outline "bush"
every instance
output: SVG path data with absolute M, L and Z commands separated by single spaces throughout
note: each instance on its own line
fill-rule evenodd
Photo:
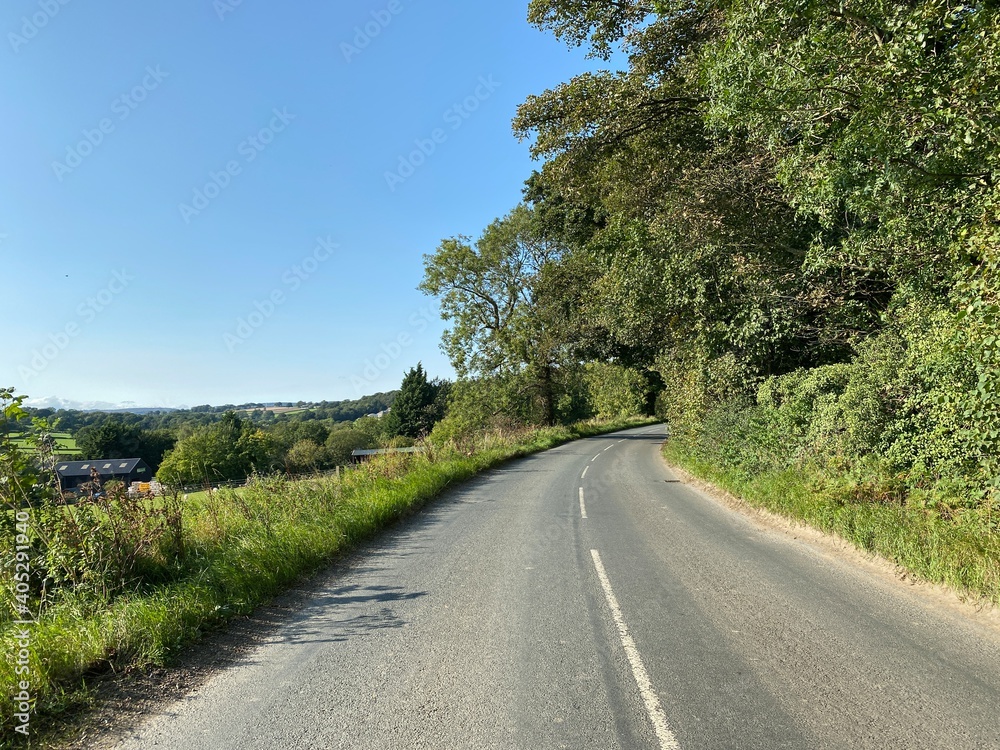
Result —
M 331 432 L 326 441 L 327 457 L 332 465 L 345 465 L 351 462 L 352 452 L 357 449 L 364 449 L 373 447 L 374 443 L 370 436 L 358 430 L 352 429 L 342 429 Z
M 89 500 L 66 506 L 51 498 L 31 508 L 33 537 L 32 552 L 32 588 L 39 610 L 57 604 L 67 592 L 90 595 L 96 601 L 109 602 L 124 592 L 136 590 L 171 579 L 177 572 L 184 556 L 181 507 L 177 497 L 150 498 L 129 494 L 120 482 L 109 482 L 102 493 Z M 14 534 L 4 534 L 0 546 L 0 558 L 7 560 L 14 558 Z M 12 601 L 13 589 L 4 590 L 4 598 Z M 0 620 L 10 613 L 7 609 Z
M 996 448 L 1000 445 L 999 399 L 982 391 L 1000 377 L 989 348 L 999 340 L 993 308 L 986 306 L 971 323 L 972 313 L 957 313 L 947 305 L 909 302 L 894 310 L 894 324 L 860 344 L 852 362 L 802 369 L 762 381 L 754 401 L 735 395 L 712 404 L 710 367 L 680 375 L 681 389 L 672 389 L 667 408 L 683 429 L 672 428 L 673 442 L 684 454 L 749 481 L 754 475 L 791 469 L 813 472 L 830 486 L 839 483 L 851 489 L 834 495 L 856 502 L 892 503 L 930 509 L 943 516 L 991 526 L 998 485 Z
M 594 362 L 586 364 L 584 377 L 591 414 L 599 418 L 606 419 L 624 417 L 644 413 L 646 408 L 648 384 L 645 377 L 639 371 L 616 364 Z
M 445 417 L 435 425 L 429 437 L 431 443 L 440 444 L 450 441 L 462 441 L 473 438 L 480 432 L 501 430 L 514 431 L 532 424 L 534 417 L 531 400 L 525 393 L 528 386 L 525 378 L 513 376 L 467 380 L 460 380 L 454 384 L 451 390 Z
M 327 468 L 331 463 L 329 450 L 310 439 L 303 439 L 296 442 L 288 451 L 285 458 L 286 467 L 288 472 L 294 474 L 300 474 L 319 471 Z
M 657 360 L 656 369 L 666 386 L 657 401 L 656 416 L 668 423 L 672 434 L 681 438 L 695 438 L 701 429 L 709 412 L 719 405 L 734 401 L 744 402 L 755 392 L 760 380 L 748 366 L 742 363 L 732 354 L 711 357 L 698 347 L 693 346 L 662 353 Z

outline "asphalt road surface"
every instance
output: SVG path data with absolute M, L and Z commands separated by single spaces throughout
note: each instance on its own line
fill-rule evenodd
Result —
M 232 668 L 221 671 L 188 697 L 162 709 L 120 742 L 121 748 L 197 750 L 488 748 L 629 750 L 770 748 L 1000 748 L 1000 637 L 996 631 L 877 571 L 781 530 L 769 528 L 676 481 L 658 455 L 662 426 L 585 439 L 507 465 L 461 486 L 354 557 L 343 575 L 316 591 L 304 608 Z

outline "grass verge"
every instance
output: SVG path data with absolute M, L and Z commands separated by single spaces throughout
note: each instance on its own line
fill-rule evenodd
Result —
M 910 506 L 906 501 L 888 500 L 872 486 L 843 477 L 832 477 L 808 466 L 751 472 L 687 448 L 682 442 L 672 439 L 665 442 L 663 453 L 666 460 L 742 499 L 753 506 L 763 508 L 839 536 L 860 548 L 896 563 L 916 578 L 953 587 L 963 598 L 973 598 L 1000 605 L 1000 535 L 991 531 L 975 514 L 945 518 L 933 509 Z
M 343 475 L 291 482 L 280 478 L 263 478 L 237 490 L 223 490 L 195 498 L 183 510 L 183 560 L 172 561 L 172 573 L 168 581 L 109 598 L 98 596 L 92 588 L 66 592 L 28 628 L 26 673 L 19 674 L 18 654 L 24 648 L 22 628 L 9 620 L 1 625 L 0 691 L 6 707 L 12 706 L 21 680 L 28 680 L 33 709 L 30 730 L 33 743 L 44 742 L 45 724 L 86 706 L 88 678 L 111 670 L 120 672 L 152 664 L 163 665 L 202 633 L 239 614 L 249 612 L 302 577 L 316 572 L 335 558 L 426 503 L 447 488 L 510 459 L 545 450 L 575 439 L 653 423 L 650 419 L 630 419 L 484 436 L 473 450 L 436 447 L 423 454 L 387 455 Z M 2 716 L 3 737 L 0 747 L 15 747 L 22 743 L 10 708 Z

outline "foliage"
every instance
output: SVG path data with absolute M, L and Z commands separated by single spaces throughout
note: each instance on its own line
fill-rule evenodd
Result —
M 332 432 L 327 439 L 325 446 L 330 463 L 334 465 L 346 465 L 350 463 L 353 450 L 373 448 L 376 444 L 369 435 L 360 430 L 351 428 Z
M 519 429 L 536 422 L 537 414 L 533 413 L 531 401 L 524 398 L 525 378 L 522 374 L 470 379 L 462 379 L 456 382 L 451 392 L 444 419 L 437 423 L 429 436 L 432 443 L 439 444 L 449 441 L 464 441 L 486 431 Z
M 0 447 L 0 485 L 5 512 L 0 537 L 0 560 L 13 569 L 13 560 L 27 558 L 26 589 L 15 589 L 13 576 L 0 585 L 0 628 L 7 625 L 15 612 L 29 619 L 42 616 L 67 596 L 86 596 L 105 603 L 144 583 L 171 579 L 173 566 L 184 559 L 181 508 L 177 497 L 153 499 L 130 494 L 121 482 L 110 482 L 91 499 L 67 506 L 57 492 L 47 434 L 42 431 L 31 437 L 37 450 L 28 454 L 5 439 Z M 0 396 L 5 425 L 24 416 L 20 406 L 24 396 L 14 396 L 11 389 L 3 389 Z M 41 431 L 45 424 L 39 421 L 35 426 Z
M 228 412 L 219 423 L 201 428 L 179 442 L 165 457 L 157 475 L 160 480 L 169 485 L 182 485 L 238 479 L 243 479 L 256 471 L 267 472 L 270 468 L 273 452 L 270 436 L 248 420 L 240 418 L 235 412 Z
M 438 396 L 441 385 L 429 382 L 421 363 L 410 369 L 404 377 L 401 386 L 390 413 L 387 417 L 387 432 L 392 435 L 412 438 L 425 437 L 440 418 Z
M 328 437 L 331 431 L 330 426 L 324 422 L 315 420 L 277 422 L 266 430 L 273 442 L 275 451 L 279 454 L 287 454 L 296 443 L 303 441 L 307 441 L 317 445 L 322 445 Z
M 598 418 L 606 419 L 632 416 L 643 413 L 646 409 L 649 384 L 643 374 L 633 369 L 612 363 L 591 362 L 585 367 L 585 375 L 586 389 L 592 412 Z
M 508 378 L 524 374 L 526 385 L 537 395 L 542 411 L 542 423 L 551 424 L 556 420 L 557 370 L 567 365 L 566 329 L 569 321 L 560 296 L 552 290 L 560 284 L 555 270 L 563 248 L 539 231 L 531 211 L 524 206 L 518 206 L 511 213 L 488 226 L 473 246 L 463 237 L 444 240 L 434 254 L 425 256 L 425 274 L 419 289 L 440 298 L 443 318 L 454 325 L 445 332 L 443 345 L 460 377 L 480 376 Z
M 355 421 L 351 426 L 352 430 L 365 436 L 366 440 L 373 446 L 383 443 L 390 438 L 388 428 L 389 426 L 384 417 L 366 416 Z
M 291 474 L 301 474 L 320 471 L 327 468 L 331 464 L 329 452 L 324 445 L 317 443 L 307 438 L 297 441 L 287 452 L 285 458 L 286 469 Z
M 134 424 L 127 423 L 120 419 L 111 418 L 99 425 L 85 428 L 78 433 L 77 444 L 83 459 L 114 458 L 142 458 L 150 467 L 153 472 L 157 470 L 165 453 L 175 446 L 176 438 L 167 430 L 145 430 Z
M 49 489 L 37 461 L 32 460 L 32 456 L 18 446 L 10 437 L 15 428 L 20 429 L 29 417 L 23 406 L 26 395 L 15 395 L 14 388 L 0 388 L 0 502 L 4 509 L 15 509 L 25 504 L 30 505 L 38 504 L 46 497 Z M 36 436 L 30 435 L 31 442 L 36 442 Z
M 94 499 L 73 505 L 46 503 L 35 509 L 33 516 L 33 530 L 38 540 L 36 570 L 44 596 L 57 600 L 63 588 L 78 592 L 91 591 L 103 601 L 107 601 L 143 582 L 167 580 L 171 577 L 170 563 L 183 558 L 181 508 L 177 496 L 155 499 L 132 494 L 119 482 L 109 482 Z M 42 607 L 48 603 L 43 597 Z
M 545 232 L 564 246 L 555 263 L 576 279 L 583 294 L 565 301 L 587 325 L 572 327 L 571 348 L 588 365 L 613 363 L 657 371 L 664 381 L 656 411 L 670 422 L 674 440 L 694 451 L 705 440 L 717 457 L 731 450 L 745 472 L 816 464 L 829 476 L 889 477 L 894 486 L 946 508 L 991 509 L 1000 483 L 1000 374 L 996 356 L 1000 333 L 997 292 L 997 166 L 1000 162 L 1000 114 L 991 95 L 1000 85 L 1000 11 L 995 3 L 922 0 L 910 4 L 749 0 L 730 3 L 533 0 L 530 21 L 603 59 L 620 47 L 629 62 L 622 70 L 586 73 L 524 101 L 513 126 L 544 165 L 528 182 L 526 195 Z
M 948 251 L 962 229 L 979 221 L 995 200 L 996 155 L 1000 152 L 1000 116 L 989 93 L 1000 87 L 1000 29 L 997 6 L 988 2 L 957 3 L 946 0 L 921 0 L 909 4 L 844 2 L 790 3 L 779 0 L 757 0 L 733 5 L 727 17 L 726 33 L 705 56 L 704 68 L 711 102 L 710 119 L 721 127 L 743 130 L 777 159 L 776 172 L 794 206 L 830 226 L 849 216 L 851 227 L 837 242 L 817 247 L 814 262 L 843 264 L 848 258 L 924 285 L 950 284 L 958 257 Z

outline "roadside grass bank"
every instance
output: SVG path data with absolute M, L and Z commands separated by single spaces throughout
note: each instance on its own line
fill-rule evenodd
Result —
M 927 502 L 926 494 L 907 489 L 898 477 L 851 472 L 833 473 L 830 469 L 806 462 L 784 467 L 762 466 L 756 458 L 759 446 L 734 434 L 723 438 L 717 434 L 710 440 L 667 439 L 662 450 L 665 460 L 751 504 L 836 535 L 863 549 L 897 564 L 915 578 L 952 587 L 961 596 L 1000 605 L 1000 536 L 997 532 L 995 514 Z
M 15 587 L 6 581 L 2 592 L 5 605 L 0 620 L 0 692 L 4 700 L 2 748 L 21 746 L 12 707 L 22 680 L 28 682 L 32 709 L 30 732 L 33 743 L 44 742 L 45 725 L 86 706 L 89 677 L 166 663 L 202 633 L 260 605 L 302 577 L 310 575 L 455 484 L 511 459 L 548 449 L 572 440 L 654 423 L 656 419 L 638 418 L 484 435 L 462 444 L 429 445 L 425 454 L 389 454 L 337 476 L 294 481 L 278 477 L 257 478 L 245 487 L 196 496 L 177 508 L 173 521 L 133 505 L 89 510 L 86 505 L 44 509 L 44 515 L 63 514 L 57 526 L 48 517 L 46 529 L 57 528 L 66 538 L 47 540 L 48 565 L 54 572 L 57 551 L 61 567 L 79 577 L 53 594 L 33 625 L 21 626 L 14 621 Z M 107 555 L 129 553 L 127 567 L 74 558 L 88 551 Z M 2 555 L 11 558 L 16 537 L 5 528 Z M 74 529 L 103 544 L 72 538 L 66 529 Z M 128 571 L 127 585 L 122 586 L 121 571 Z M 18 661 L 27 650 L 26 664 Z

